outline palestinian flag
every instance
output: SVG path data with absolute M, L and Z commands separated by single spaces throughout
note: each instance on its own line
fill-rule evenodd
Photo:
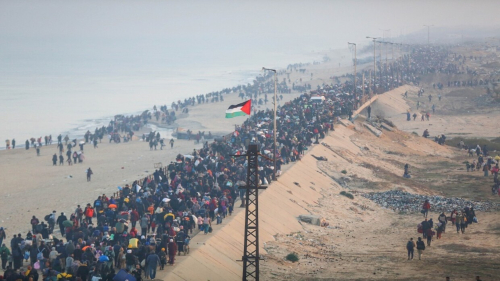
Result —
M 233 117 L 249 115 L 251 114 L 251 100 L 248 100 L 244 102 L 236 105 L 231 105 L 226 111 L 226 118 L 233 118 Z

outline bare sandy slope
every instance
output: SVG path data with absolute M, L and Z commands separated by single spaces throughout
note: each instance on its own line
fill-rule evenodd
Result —
M 417 98 L 418 87 L 407 86 L 403 89 L 396 91 L 391 91 L 381 96 L 378 102 L 375 102 L 372 108 L 372 115 L 380 115 L 396 124 L 399 129 L 408 132 L 415 132 L 421 135 L 425 129 L 429 130 L 431 137 L 438 135 L 444 134 L 448 137 L 485 138 L 495 138 L 500 136 L 500 128 L 497 123 L 500 117 L 500 111 L 495 107 L 478 107 L 471 97 L 477 96 L 479 98 L 483 89 L 474 88 L 454 89 L 439 92 L 443 96 L 440 102 L 437 97 L 438 91 L 426 88 L 428 90 L 424 93 L 424 97 Z M 417 120 L 406 121 L 406 113 L 409 109 L 411 114 L 417 113 Z M 431 115 L 430 120 L 421 121 L 421 115 L 429 112 Z M 429 93 L 433 95 L 432 102 L 427 101 Z M 408 98 L 404 98 L 403 95 L 406 90 L 408 91 Z M 436 112 L 432 113 L 432 105 L 436 106 Z M 415 108 L 418 100 L 420 105 L 418 110 Z M 470 99 L 465 98 L 468 94 Z

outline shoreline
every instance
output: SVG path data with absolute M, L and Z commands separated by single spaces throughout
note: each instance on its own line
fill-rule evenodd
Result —
M 119 115 L 129 116 L 132 115 L 134 116 L 139 114 L 146 110 L 151 110 L 154 105 L 159 106 L 162 104 L 166 104 L 170 108 L 172 101 L 150 105 L 150 109 L 136 110 L 125 113 L 116 113 L 113 115 L 109 115 L 92 118 L 89 118 L 77 120 L 75 124 L 70 128 L 64 129 L 56 133 L 42 134 L 41 136 L 49 135 L 51 134 L 54 141 L 58 134 L 65 135 L 69 135 L 71 139 L 75 138 L 79 139 L 83 138 L 85 132 L 81 133 L 74 133 L 81 130 L 92 130 L 97 127 L 107 126 L 114 116 Z M 336 54 L 344 52 L 346 51 L 343 49 L 332 49 L 334 50 L 312 51 L 307 54 L 312 57 L 318 57 L 322 54 Z M 301 64 L 311 66 L 315 65 L 318 61 L 315 60 L 303 63 L 290 63 L 286 66 L 282 66 L 275 68 L 278 70 L 285 70 L 288 66 Z M 240 80 L 239 84 L 228 86 L 218 90 L 210 92 L 221 92 L 227 89 L 235 89 L 246 84 Z M 11 135 L 6 138 L 4 138 L 0 144 L 0 151 L 6 150 L 5 139 L 13 140 Z M 243 80 L 249 83 L 249 81 L 254 80 L 260 76 L 254 76 L 250 75 Z M 15 136 L 13 137 L 17 143 L 22 143 L 24 147 L 25 139 L 21 139 Z M 252 70 L 238 70 L 238 72 L 247 73 L 256 72 Z M 341 57 L 331 59 L 337 61 L 342 61 L 346 59 Z M 36 135 L 31 135 L 28 139 L 32 137 L 36 138 L 41 137 Z M 196 95 L 188 97 L 182 97 L 185 99 L 196 97 Z M 182 100 L 179 98 L 171 98 L 174 100 Z M 324 62 L 319 62 L 319 65 L 324 64 Z M 227 95 L 237 94 L 235 93 L 231 93 Z M 205 95 L 209 93 L 205 93 L 200 95 Z M 341 67 L 345 67 L 342 63 Z
M 85 158 L 83 165 L 63 166 L 53 167 L 50 159 L 53 154 L 58 152 L 55 145 L 41 146 L 41 156 L 37 157 L 34 149 L 30 146 L 30 151 L 25 151 L 23 142 L 17 142 L 15 150 L 1 150 L 0 155 L 4 160 L 0 167 L 7 175 L 4 179 L 5 188 L 0 191 L 0 196 L 4 197 L 8 202 L 24 202 L 15 211 L 7 204 L 0 208 L 4 215 L 4 219 L 0 223 L 10 231 L 23 232 L 29 228 L 26 220 L 34 214 L 38 216 L 51 212 L 56 205 L 58 210 L 71 211 L 75 204 L 82 204 L 95 201 L 95 196 L 103 193 L 110 194 L 117 191 L 116 187 L 150 174 L 154 171 L 153 164 L 161 162 L 165 165 L 169 163 L 180 153 L 188 153 L 201 145 L 194 144 L 194 141 L 176 140 L 174 150 L 168 147 L 163 150 L 150 151 L 147 143 L 140 141 L 133 141 L 119 144 L 109 143 L 106 136 L 103 142 L 94 150 L 90 144 L 84 147 Z M 239 118 L 225 119 L 224 113 L 229 104 L 236 104 L 242 101 L 236 94 L 229 94 L 224 96 L 224 102 L 205 103 L 191 107 L 188 117 L 176 119 L 177 126 L 188 128 L 195 132 L 199 130 L 206 131 L 229 133 L 234 129 L 234 124 L 240 124 L 245 120 Z M 309 64 L 309 67 L 315 74 L 313 87 L 327 81 L 331 81 L 329 77 L 336 74 L 332 72 L 332 62 L 318 65 Z M 293 91 L 289 94 L 283 94 L 284 99 L 278 103 L 285 102 L 299 96 L 303 91 Z M 84 181 L 84 171 L 90 166 L 94 173 L 92 182 L 88 183 Z M 304 79 L 311 74 L 294 71 L 290 78 L 294 81 L 299 81 L 300 77 Z M 259 106 L 259 110 L 270 109 L 273 105 L 269 103 Z M 328 69 L 327 74 L 315 76 L 323 69 Z M 57 135 L 52 135 L 53 144 L 57 142 Z M 337 72 L 346 73 L 345 68 L 340 68 Z M 49 200 L 39 201 L 37 198 L 45 198 Z M 278 77 L 287 76 L 283 74 Z

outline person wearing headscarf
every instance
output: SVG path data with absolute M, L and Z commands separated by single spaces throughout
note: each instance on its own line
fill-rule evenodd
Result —
M 441 223 L 442 227 L 442 231 L 445 232 L 446 228 L 447 220 L 446 216 L 443 211 L 438 218 L 438 221 Z
M 168 262 L 172 265 L 174 264 L 176 253 L 177 255 L 177 245 L 174 241 L 173 239 L 170 239 L 168 244 L 167 246 L 168 250 L 169 260 Z
M 165 250 L 165 248 L 161 248 L 161 250 L 158 255 L 160 259 L 160 270 L 163 270 L 164 268 L 164 266 L 167 262 L 167 256 Z
M 136 258 L 135 257 L 132 253 L 132 251 L 133 250 L 129 249 L 126 254 L 125 257 L 126 262 L 126 266 L 129 272 L 131 272 L 134 268 L 136 262 Z

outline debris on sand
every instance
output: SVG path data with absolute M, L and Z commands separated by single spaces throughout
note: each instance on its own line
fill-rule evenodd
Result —
M 477 211 L 484 211 L 500 209 L 500 204 L 491 202 L 470 201 L 462 198 L 447 198 L 440 196 L 429 196 L 409 193 L 401 190 L 390 190 L 392 191 L 364 193 L 360 195 L 367 198 L 384 207 L 396 211 L 412 213 L 417 213 L 421 211 L 424 200 L 429 200 L 431 206 L 431 210 L 448 212 L 454 209 L 459 210 L 472 206 Z

